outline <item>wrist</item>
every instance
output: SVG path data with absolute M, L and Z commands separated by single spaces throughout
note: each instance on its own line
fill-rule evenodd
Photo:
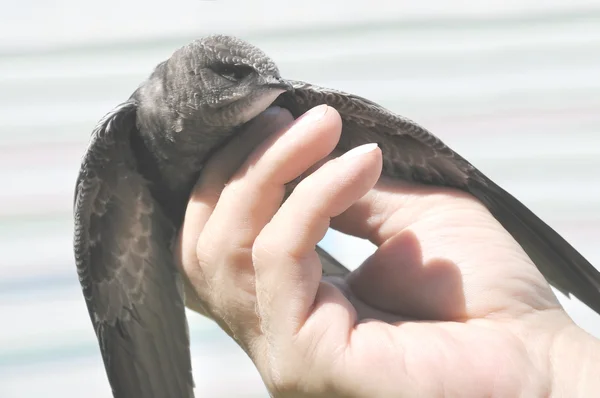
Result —
M 575 324 L 571 324 L 558 333 L 554 340 L 549 359 L 553 374 L 552 391 L 552 397 L 583 397 L 600 396 L 600 340 L 592 336 Z

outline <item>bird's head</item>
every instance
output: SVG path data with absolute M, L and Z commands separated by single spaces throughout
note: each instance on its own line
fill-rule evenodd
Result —
M 199 120 L 208 127 L 229 129 L 240 125 L 250 120 L 263 111 L 283 92 L 293 90 L 292 85 L 281 77 L 277 66 L 266 54 L 256 47 L 235 37 L 220 35 L 212 35 L 197 40 L 176 51 L 166 63 L 166 82 L 169 95 L 168 101 L 181 116 L 183 125 L 186 121 Z

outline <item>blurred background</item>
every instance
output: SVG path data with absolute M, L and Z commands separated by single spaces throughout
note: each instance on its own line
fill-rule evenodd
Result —
M 158 62 L 167 58 L 175 49 L 206 33 L 236 34 L 265 50 L 278 64 L 283 75 L 359 94 L 423 124 L 536 212 L 593 263 L 600 264 L 600 2 L 577 0 L 428 1 L 363 2 L 333 1 L 276 2 L 109 0 L 87 4 L 73 0 L 4 2 L 0 20 L 0 278 L 0 398 L 109 397 L 110 393 L 95 338 L 76 277 L 72 252 L 72 196 L 77 171 L 95 122 L 113 107 L 127 98 Z M 212 323 L 190 313 L 192 348 L 198 397 L 267 397 L 259 377 L 246 355 Z M 346 264 L 355 267 L 373 250 L 370 245 L 330 232 L 324 245 Z M 600 336 L 600 318 L 578 302 L 559 297 L 574 320 L 596 336 Z

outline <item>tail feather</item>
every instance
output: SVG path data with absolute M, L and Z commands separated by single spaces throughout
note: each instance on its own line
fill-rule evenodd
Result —
M 573 295 L 595 311 L 600 314 L 600 272 L 563 238 L 524 205 L 507 192 L 490 180 L 484 177 L 480 180 L 473 179 L 469 180 L 468 187 L 469 192 L 483 202 L 494 216 L 523 248 L 550 284 L 566 295 Z

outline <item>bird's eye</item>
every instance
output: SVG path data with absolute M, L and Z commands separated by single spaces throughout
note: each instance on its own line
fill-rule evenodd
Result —
M 215 71 L 220 75 L 225 78 L 232 81 L 238 81 L 248 76 L 253 72 L 253 68 L 243 65 L 219 65 L 215 67 Z

